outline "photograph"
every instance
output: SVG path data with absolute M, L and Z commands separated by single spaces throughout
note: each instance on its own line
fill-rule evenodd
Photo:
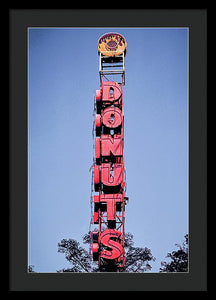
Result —
M 27 28 L 27 143 L 28 177 L 27 230 L 28 234 L 27 273 L 73 273 L 175 273 L 188 273 L 190 258 L 189 203 L 189 32 L 189 27 L 46 27 L 32 26 Z

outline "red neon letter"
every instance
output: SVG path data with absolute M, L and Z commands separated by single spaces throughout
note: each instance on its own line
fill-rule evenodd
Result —
M 101 155 L 104 156 L 110 156 L 111 154 L 111 153 L 115 156 L 122 156 L 123 154 L 123 143 L 122 136 L 120 135 L 114 135 L 114 137 L 113 137 L 110 135 L 101 135 Z M 96 147 L 96 144 L 95 145 Z
M 119 99 L 122 94 L 121 89 L 121 87 L 115 82 L 108 81 L 104 81 L 102 84 L 102 101 L 110 101 L 112 102 Z
M 109 163 L 105 163 L 101 164 L 101 181 L 104 185 L 111 186 L 116 186 L 122 183 L 123 183 L 124 175 L 124 165 L 115 163 L 112 171 L 111 168 L 111 164 Z
M 123 202 L 123 195 L 121 194 L 101 194 L 100 197 L 100 201 L 101 203 L 105 202 L 107 205 L 107 220 L 115 220 L 116 218 L 116 203 L 119 202 L 117 203 Z
M 100 158 L 100 138 L 95 138 L 95 158 L 98 159 Z
M 102 114 L 102 121 L 105 126 L 109 128 L 115 128 L 121 125 L 122 123 L 122 112 L 119 108 L 115 107 L 109 107 L 105 109 L 104 110 Z
M 101 257 L 108 259 L 115 259 L 119 257 L 123 252 L 123 248 L 121 244 L 113 240 L 113 239 L 117 239 L 120 237 L 121 233 L 115 229 L 105 229 L 101 235 L 100 241 L 103 245 L 108 247 L 112 249 L 110 250 L 105 250 L 103 249 L 101 253 Z

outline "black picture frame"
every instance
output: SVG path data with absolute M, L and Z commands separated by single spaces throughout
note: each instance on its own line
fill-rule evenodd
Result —
M 9 242 L 10 247 L 9 258 L 9 291 L 16 291 L 148 291 L 207 291 L 207 285 L 207 10 L 202 9 L 97 9 L 9 9 L 9 134 L 9 175 L 10 199 L 9 208 Z M 189 33 L 189 273 L 183 273 L 61 273 L 27 273 L 28 258 L 28 196 L 27 192 L 28 176 L 28 163 L 27 159 L 28 149 L 28 116 L 27 63 L 27 28 L 38 27 L 189 27 Z

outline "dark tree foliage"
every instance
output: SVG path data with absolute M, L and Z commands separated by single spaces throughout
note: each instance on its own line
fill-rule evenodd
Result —
M 34 265 L 29 265 L 28 268 L 28 272 L 36 272 L 32 269 L 34 269 Z
M 70 239 L 69 240 L 63 239 L 58 245 L 58 252 L 64 253 L 67 260 L 71 263 L 72 267 L 71 268 L 63 269 L 56 272 L 106 272 L 106 269 L 99 270 L 97 264 L 92 261 L 90 256 L 86 250 L 82 247 L 79 244 L 76 240 Z M 151 250 L 145 247 L 145 248 L 138 247 L 134 247 L 133 236 L 131 233 L 125 233 L 125 268 L 122 272 L 134 272 L 139 273 L 147 271 L 151 269 L 150 261 L 155 261 L 155 258 L 151 255 Z M 83 235 L 83 244 L 90 244 L 90 233 Z
M 182 245 L 176 244 L 175 245 L 180 249 L 176 251 L 171 252 L 173 253 L 168 253 L 166 257 L 171 258 L 171 262 L 164 262 L 166 261 L 161 262 L 161 265 L 160 272 L 188 272 L 188 234 L 185 235 L 185 240 Z
M 146 247 L 144 248 L 138 247 L 134 247 L 133 235 L 130 233 L 126 233 L 125 236 L 125 272 L 133 272 L 140 273 L 151 270 L 151 265 L 148 263 L 151 261 L 155 261 L 155 258 L 151 255 L 151 250 Z
M 72 267 L 68 269 L 64 269 L 56 272 L 91 272 L 92 268 L 90 258 L 88 253 L 83 247 L 79 246 L 79 242 L 75 241 L 77 240 L 72 239 L 66 240 L 68 239 L 64 239 L 59 243 L 58 244 L 58 252 L 63 253 L 64 253 L 66 258 L 72 265 Z

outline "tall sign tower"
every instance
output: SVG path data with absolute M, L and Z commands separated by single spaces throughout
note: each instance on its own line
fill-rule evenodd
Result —
M 125 58 L 127 47 L 126 39 L 121 35 L 117 33 L 107 33 L 100 37 L 98 41 L 100 89 L 96 90 L 95 105 L 94 142 L 94 153 L 93 184 L 93 192 L 91 196 L 92 213 L 91 224 L 98 226 L 98 230 L 91 232 L 91 247 L 93 260 L 98 262 L 99 267 L 101 271 L 107 271 L 116 272 L 123 271 L 125 266 L 125 255 L 124 246 L 125 234 L 124 230 L 125 214 L 125 205 L 128 199 L 125 195 L 125 182 L 124 151 L 124 122 L 123 99 L 123 87 L 125 83 Z

